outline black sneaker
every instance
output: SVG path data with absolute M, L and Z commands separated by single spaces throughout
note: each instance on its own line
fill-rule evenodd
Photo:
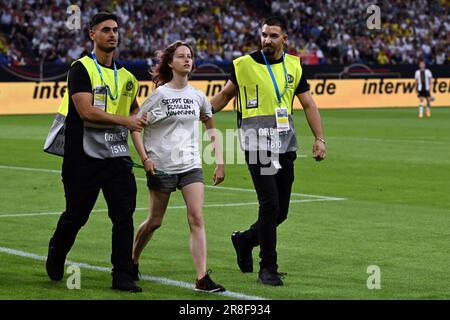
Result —
M 49 242 L 48 253 L 46 263 L 46 270 L 48 275 L 51 280 L 56 281 L 61 281 L 64 275 L 64 271 L 65 257 L 63 258 L 57 256 L 54 251 L 55 251 L 53 245 L 53 237 L 52 237 Z
M 139 271 L 139 264 L 133 264 L 132 270 L 131 274 L 133 282 L 134 281 L 139 281 L 141 276 L 140 272 Z
M 202 279 L 198 280 L 199 279 L 196 280 L 195 291 L 206 292 L 214 293 L 215 292 L 221 292 L 226 291 L 224 287 L 220 285 L 215 283 L 210 277 L 209 274 L 213 273 L 212 272 L 211 270 L 208 270 L 204 277 Z
M 231 236 L 232 243 L 236 252 L 237 259 L 237 263 L 240 269 L 244 273 L 249 273 L 253 272 L 253 267 L 252 250 L 253 248 L 245 243 L 245 239 L 243 237 L 242 232 L 234 231 Z
M 136 285 L 131 276 L 127 273 L 122 272 L 118 273 L 113 272 L 112 275 L 113 278 L 112 283 L 112 289 L 116 289 L 116 290 L 132 292 L 133 293 L 142 292 L 142 288 Z
M 260 270 L 258 279 L 258 283 L 265 285 L 277 286 L 281 286 L 283 285 L 283 281 L 281 279 L 282 277 L 283 279 L 286 274 L 287 273 L 282 273 L 271 271 L 266 268 L 262 268 L 264 269 Z

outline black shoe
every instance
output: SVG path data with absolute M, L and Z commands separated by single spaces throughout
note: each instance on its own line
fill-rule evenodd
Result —
M 271 271 L 266 268 L 262 268 L 264 269 L 260 270 L 258 279 L 258 283 L 266 285 L 277 286 L 282 286 L 284 282 L 280 279 L 283 278 L 287 274 L 283 273 L 279 273 L 275 271 Z
M 136 285 L 131 276 L 127 273 L 119 272 L 121 273 L 113 273 L 112 288 L 117 290 L 124 291 L 132 292 L 133 293 L 142 292 L 142 288 Z
M 208 270 L 204 277 L 202 279 L 198 280 L 199 279 L 196 280 L 195 291 L 208 292 L 212 293 L 217 292 L 221 292 L 226 291 L 224 287 L 220 285 L 215 283 L 210 277 L 209 275 L 213 271 L 209 270 Z
M 231 236 L 232 243 L 236 252 L 238 266 L 243 273 L 248 273 L 253 272 L 253 268 L 252 249 L 254 248 L 246 244 L 241 232 L 235 230 Z
M 141 273 L 140 275 L 139 268 L 139 264 L 133 264 L 132 270 L 131 274 L 133 282 L 134 281 L 139 281 L 140 279 Z
M 64 273 L 65 256 L 64 258 L 62 258 L 57 256 L 54 251 L 55 251 L 53 245 L 53 237 L 52 237 L 49 242 L 48 253 L 46 263 L 46 270 L 48 275 L 51 280 L 56 281 L 61 281 L 63 277 Z

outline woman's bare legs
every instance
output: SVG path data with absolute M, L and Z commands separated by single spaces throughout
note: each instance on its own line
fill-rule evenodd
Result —
M 198 182 L 192 183 L 182 188 L 182 192 L 187 208 L 187 216 L 190 229 L 190 239 L 189 244 L 194 263 L 194 265 L 197 275 L 197 279 L 203 278 L 206 273 L 207 247 L 206 242 L 206 238 L 203 215 L 204 191 L 204 187 L 203 183 Z
M 138 264 L 140 256 L 143 250 L 148 243 L 151 239 L 153 235 L 154 231 L 160 227 L 163 221 L 164 216 L 170 197 L 170 193 L 161 192 L 152 190 L 150 190 L 149 201 L 149 216 L 138 228 L 135 239 L 133 249 L 133 256 L 132 256 L 134 264 Z

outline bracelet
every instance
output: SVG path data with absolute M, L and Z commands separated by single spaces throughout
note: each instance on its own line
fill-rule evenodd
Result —
M 145 164 L 147 161 L 148 159 L 149 161 L 150 157 L 147 157 L 146 159 L 142 161 L 142 164 Z
M 318 140 L 324 143 L 325 144 L 326 144 L 325 140 L 322 138 L 315 138 L 316 142 Z

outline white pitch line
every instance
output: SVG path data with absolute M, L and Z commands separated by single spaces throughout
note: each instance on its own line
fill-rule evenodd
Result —
M 169 286 L 173 286 L 192 290 L 194 289 L 194 285 L 190 283 L 182 281 L 174 280 L 168 278 L 152 276 L 148 275 L 142 275 L 141 278 L 143 280 L 149 281 Z M 36 260 L 42 261 L 46 261 L 47 257 L 35 254 L 9 248 L 4 247 L 0 247 L 0 252 L 31 259 Z M 248 300 L 267 300 L 267 298 L 262 297 L 258 296 L 254 296 L 248 295 L 241 293 L 229 291 L 214 294 L 229 297 L 237 299 Z M 80 263 L 74 262 L 67 260 L 64 264 L 68 266 L 73 265 L 79 266 L 81 268 L 104 272 L 111 273 L 111 268 L 104 267 L 92 265 L 85 263 Z
M 444 144 L 448 146 L 450 143 L 450 141 L 440 140 L 435 140 L 429 139 L 431 140 L 421 139 L 393 139 L 385 138 L 387 139 L 382 138 L 360 137 L 342 137 L 330 136 L 326 138 L 328 139 L 326 140 L 341 140 L 362 141 L 378 142 L 387 143 L 408 143 L 415 144 L 413 143 L 435 144 Z
M 57 173 L 61 173 L 61 171 L 60 170 L 56 170 L 37 168 L 20 167 L 10 166 L 0 165 L 0 169 L 18 170 L 23 171 L 33 171 L 38 172 Z
M 0 218 L 9 217 L 24 217 L 35 216 L 54 215 L 58 215 L 62 214 L 62 210 L 57 212 L 45 212 L 37 213 L 39 212 L 31 213 L 19 213 L 15 214 L 7 213 L 0 213 Z M 213 207 L 226 207 L 249 206 L 254 206 L 260 204 L 257 202 L 248 202 L 244 203 L 237 203 L 215 204 L 206 204 L 203 206 L 204 208 Z M 336 201 L 336 199 L 303 199 L 301 200 L 291 200 L 290 202 L 291 204 L 298 203 L 312 202 L 325 201 Z M 180 206 L 169 206 L 168 209 L 184 209 L 186 208 L 185 204 Z M 108 209 L 95 209 L 90 212 L 108 212 Z M 136 208 L 135 211 L 146 211 L 149 209 L 144 207 L 142 208 Z
M 319 198 L 325 200 L 335 201 L 346 200 L 346 198 L 330 197 L 329 196 L 315 195 L 299 193 L 291 193 L 291 196 L 309 197 L 314 198 Z M 204 184 L 206 185 L 204 185 L 205 188 L 216 189 L 224 190 L 237 191 L 247 192 L 256 193 L 255 189 L 238 188 L 234 187 L 213 186 Z M 146 178 L 138 178 L 137 176 L 136 180 L 143 181 L 147 181 Z
M 332 200 L 346 200 L 345 198 L 329 197 L 330 196 L 315 195 L 299 193 L 291 193 L 292 196 L 299 196 L 317 198 Z M 229 187 L 213 186 L 205 185 L 205 188 L 209 188 L 213 189 L 215 188 L 225 190 L 235 191 L 250 192 L 255 193 L 257 192 L 253 189 L 249 189 L 241 188 Z
M 20 167 L 0 165 L 0 169 L 18 170 L 27 171 L 47 172 L 50 173 L 61 173 L 61 170 L 56 170 L 37 168 Z M 327 196 L 315 195 L 299 193 L 291 193 L 292 196 L 299 196 L 315 198 L 319 198 L 325 200 L 335 201 L 346 200 L 346 198 L 332 197 Z M 232 187 L 214 186 L 210 186 L 205 184 L 205 188 L 210 188 L 215 189 L 235 191 L 249 192 L 256 193 L 255 189 L 236 188 Z M 136 177 L 136 180 L 141 181 L 147 181 L 146 178 L 142 178 Z
M 0 218 L 15 217 L 23 217 L 38 216 L 55 215 L 59 215 L 63 213 L 61 212 L 44 212 L 40 213 L 23 213 L 13 214 L 5 213 L 7 214 L 0 213 Z

